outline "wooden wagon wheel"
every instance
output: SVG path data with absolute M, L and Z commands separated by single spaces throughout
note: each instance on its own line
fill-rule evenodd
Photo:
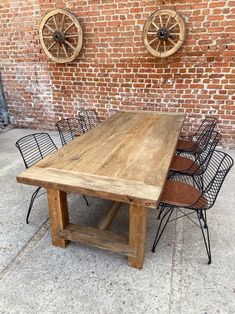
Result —
M 40 24 L 39 30 L 39 34 L 40 42 L 46 55 L 52 60 L 58 63 L 64 63 L 73 61 L 77 56 L 82 48 L 83 38 L 83 34 L 82 29 L 76 16 L 75 16 L 66 10 L 62 9 L 55 9 L 46 14 L 43 18 Z
M 182 45 L 185 38 L 185 24 L 183 19 L 176 11 L 170 10 L 159 10 L 152 13 L 147 20 L 144 26 L 143 33 L 143 40 L 146 47 L 149 52 L 154 56 L 164 58 L 169 56 L 175 53 Z

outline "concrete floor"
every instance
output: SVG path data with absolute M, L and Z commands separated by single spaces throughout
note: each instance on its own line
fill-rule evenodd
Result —
M 24 168 L 21 158 L 14 145 L 15 141 L 22 136 L 36 131 L 14 129 L 0 135 L 0 152 L 1 199 L 0 206 L 0 313 L 116 313 L 202 313 L 235 313 L 235 216 L 234 212 L 235 198 L 235 166 L 226 179 L 215 206 L 207 212 L 211 234 L 212 254 L 212 264 L 208 266 L 203 240 L 199 229 L 188 220 L 180 219 L 168 226 L 154 254 L 150 251 L 157 225 L 157 212 L 153 209 L 149 209 L 145 263 L 142 271 L 128 267 L 126 257 L 116 254 L 72 243 L 64 250 L 51 245 L 46 194 L 36 200 L 32 212 L 29 225 L 25 225 L 25 218 L 30 196 L 34 187 L 17 184 L 15 178 Z M 89 197 L 90 207 L 86 206 L 84 201 L 80 195 L 69 194 L 70 217 L 73 222 L 80 222 L 95 225 L 110 205 L 110 202 Z M 125 233 L 128 229 L 128 208 L 123 205 L 112 228 Z M 52 132 L 53 138 L 59 143 L 58 135 Z M 229 150 L 230 154 L 235 158 L 235 150 Z

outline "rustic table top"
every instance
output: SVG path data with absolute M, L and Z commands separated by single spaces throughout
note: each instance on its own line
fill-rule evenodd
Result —
M 76 192 L 128 203 L 134 203 L 148 207 L 155 207 L 161 194 L 171 161 L 173 157 L 180 131 L 184 121 L 184 114 L 161 114 L 153 112 L 124 112 L 120 111 L 109 118 L 100 125 L 79 137 L 17 176 L 17 182 L 58 190 Z

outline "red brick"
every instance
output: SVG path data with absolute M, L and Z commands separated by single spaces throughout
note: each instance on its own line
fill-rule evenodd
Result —
M 130 1 L 99 1 L 95 0 L 85 1 L 59 1 L 54 0 L 38 1 L 36 5 L 25 5 L 25 1 L 19 0 L 16 7 L 12 6 L 13 0 L 2 2 L 0 9 L 1 17 L 0 30 L 2 35 L 0 39 L 0 51 L 1 69 L 8 108 L 15 121 L 15 126 L 36 128 L 53 129 L 58 117 L 75 116 L 79 108 L 92 107 L 97 109 L 102 119 L 106 118 L 113 110 L 127 108 L 125 109 L 187 112 L 187 124 L 184 129 L 187 134 L 187 128 L 196 129 L 205 115 L 209 114 L 212 110 L 216 110 L 215 115 L 222 121 L 218 127 L 227 142 L 227 146 L 235 144 L 234 102 L 235 94 L 234 46 L 232 39 L 235 29 L 235 0 L 219 1 L 219 0 L 176 2 L 172 5 L 167 3 L 161 8 L 176 9 L 185 19 L 187 32 L 186 39 L 182 47 L 177 53 L 166 59 L 155 58 L 148 53 L 142 41 L 142 28 L 148 16 L 161 7 L 152 2 Z M 38 40 L 38 26 L 43 15 L 52 9 L 65 6 L 78 17 L 84 31 L 84 43 L 80 54 L 75 61 L 65 64 L 57 64 L 49 60 L 44 54 Z M 27 118 L 34 119 L 30 123 Z

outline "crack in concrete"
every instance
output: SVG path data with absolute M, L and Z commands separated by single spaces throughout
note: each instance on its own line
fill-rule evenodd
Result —
M 174 224 L 175 244 L 173 250 L 172 258 L 171 279 L 170 295 L 169 300 L 169 314 L 181 313 L 181 301 L 182 281 L 183 259 L 183 245 L 184 223 L 184 219 L 177 219 Z
M 26 258 L 29 253 L 35 246 L 35 244 L 41 240 L 49 229 L 50 225 L 49 222 L 49 218 L 47 218 L 40 227 L 33 235 L 28 241 L 21 249 L 18 253 L 10 262 L 0 273 L 0 280 L 2 280 L 4 276 L 8 274 L 13 272 L 16 267 Z

